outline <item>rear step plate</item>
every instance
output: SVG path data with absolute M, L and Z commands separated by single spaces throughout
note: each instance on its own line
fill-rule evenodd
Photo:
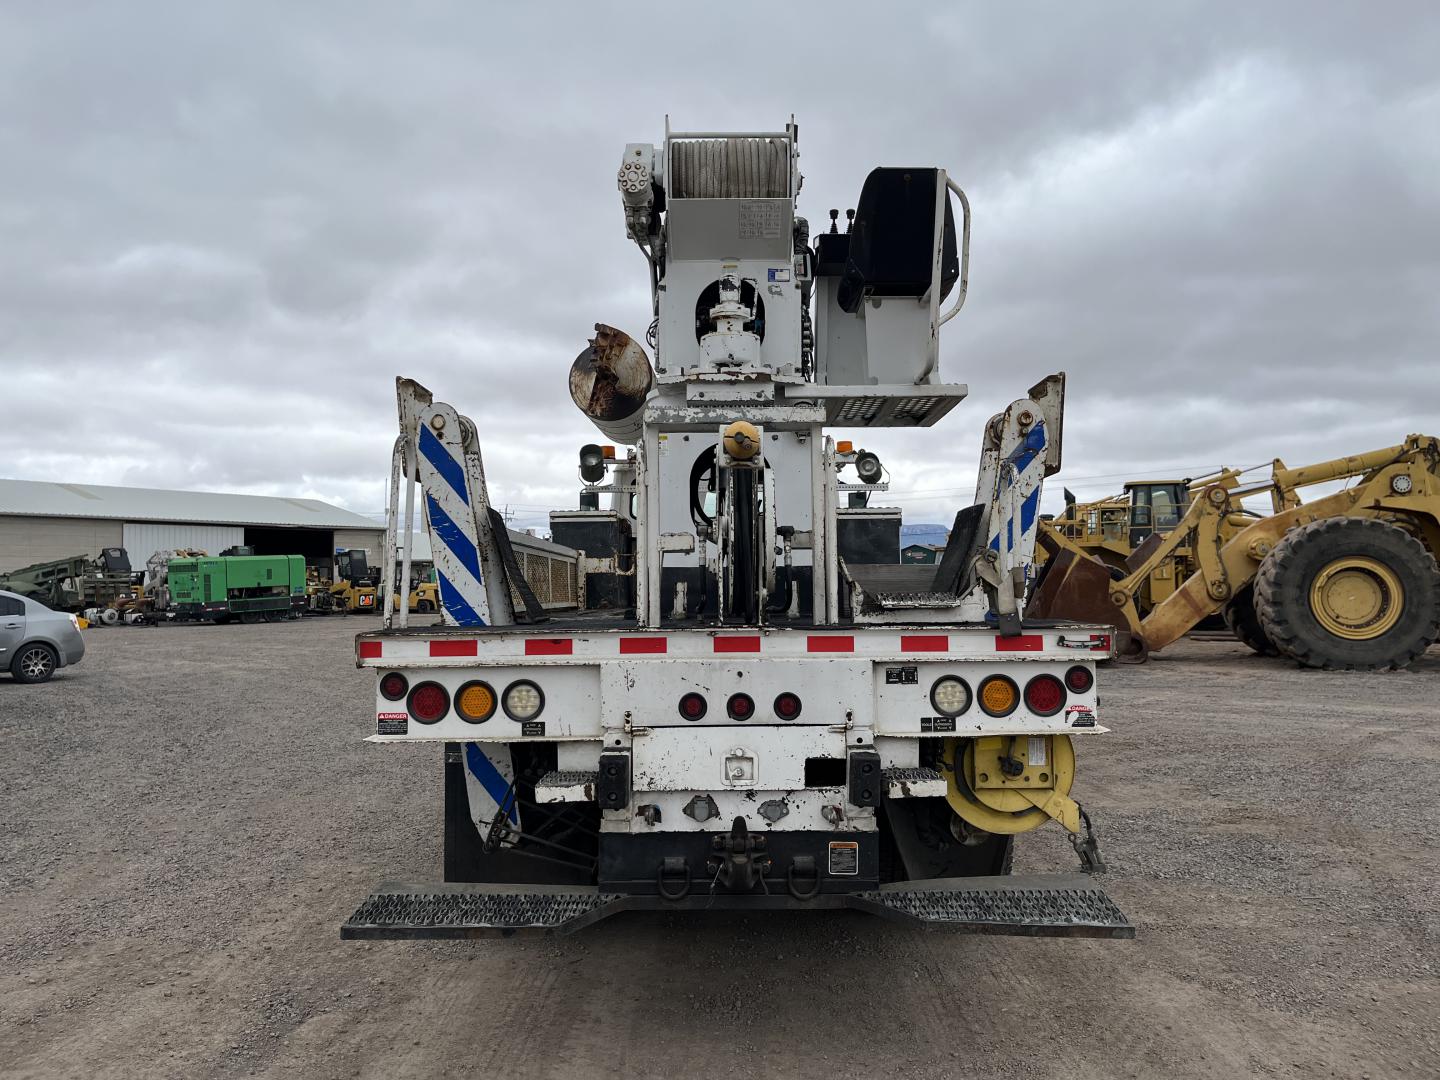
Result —
M 365 900 L 341 929 L 341 939 L 455 938 L 567 933 L 612 914 L 621 896 L 584 887 L 451 883 L 401 884 L 385 883 Z
M 453 938 L 572 933 L 621 911 L 814 911 L 847 907 L 921 927 L 990 934 L 1134 938 L 1134 928 L 1104 892 L 1086 874 L 940 879 L 899 883 L 853 894 L 825 893 L 805 901 L 790 897 L 777 882 L 769 895 L 696 892 L 677 902 L 655 896 L 602 892 L 595 888 L 474 883 L 383 884 L 367 898 L 340 930 L 342 939 L 394 939 Z
M 1135 935 L 1134 927 L 1092 877 L 1082 874 L 939 879 L 898 883 L 848 897 L 849 906 L 913 925 L 975 933 L 1034 936 L 1066 936 L 1132 939 Z

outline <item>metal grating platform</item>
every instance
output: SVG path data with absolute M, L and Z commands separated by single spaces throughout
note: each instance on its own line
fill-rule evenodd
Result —
M 849 897 L 852 907 L 930 927 L 999 934 L 1134 938 L 1134 928 L 1107 894 L 1086 875 L 1040 875 L 1028 877 L 950 879 L 895 885 Z
M 869 385 L 849 386 L 817 384 L 786 393 L 793 398 L 815 398 L 826 410 L 827 423 L 855 427 L 904 427 L 933 425 L 969 394 L 964 384 L 937 384 L 915 385 Z
M 928 768 L 893 768 L 882 771 L 890 798 L 944 797 L 947 793 L 948 782 L 945 776 L 937 770 Z
M 953 593 L 941 592 L 899 592 L 872 594 L 874 600 L 883 610 L 898 610 L 924 608 L 953 608 L 961 606 L 965 599 Z
M 607 915 L 606 907 L 622 899 L 618 894 L 602 893 L 593 888 L 549 888 L 542 886 L 508 886 L 488 884 L 385 885 L 367 898 L 341 928 L 342 939 L 448 938 L 568 933 Z
M 594 801 L 598 773 L 594 771 L 562 770 L 545 773 L 535 785 L 536 802 L 544 804 L 555 803 L 577 803 Z
M 488 884 L 385 884 L 376 889 L 341 928 L 342 939 L 443 939 L 522 935 L 569 934 L 621 911 L 818 910 L 848 907 L 915 926 L 984 934 L 1134 938 L 1134 928 L 1107 895 L 1085 874 L 939 879 L 903 883 L 855 893 L 825 893 L 805 899 L 786 895 L 709 893 L 701 889 L 673 903 L 654 895 L 607 893 L 594 888 Z

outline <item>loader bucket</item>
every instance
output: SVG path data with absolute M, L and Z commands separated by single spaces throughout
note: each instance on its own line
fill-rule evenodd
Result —
M 1147 655 L 1143 638 L 1125 629 L 1121 612 L 1110 599 L 1111 570 L 1100 561 L 1068 549 L 1061 549 L 1049 558 L 1025 610 L 1026 616 L 1041 619 L 1070 620 L 1116 626 L 1116 659 L 1125 662 L 1143 662 Z

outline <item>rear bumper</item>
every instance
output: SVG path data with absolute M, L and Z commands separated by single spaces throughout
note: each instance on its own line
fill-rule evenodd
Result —
M 85 655 L 85 641 L 78 630 L 73 630 L 64 635 L 58 643 L 59 647 L 58 651 L 60 655 L 59 666 L 69 666 L 79 663 Z
M 567 935 L 623 911 L 746 911 L 859 910 L 920 928 L 987 934 L 1127 939 L 1135 936 L 1134 927 L 1089 875 L 1070 874 L 936 879 L 889 884 L 845 893 L 821 893 L 804 901 L 791 895 L 698 893 L 673 902 L 654 895 L 630 895 L 587 887 L 447 883 L 382 885 L 365 900 L 341 929 L 341 939 L 450 939 L 520 935 Z

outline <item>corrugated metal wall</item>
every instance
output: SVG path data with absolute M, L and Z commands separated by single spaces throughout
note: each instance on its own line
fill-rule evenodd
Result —
M 218 555 L 224 548 L 244 544 L 244 527 L 237 526 L 167 523 L 136 523 L 126 522 L 123 526 L 122 546 L 126 548 L 132 567 L 138 570 L 144 568 L 148 560 L 156 551 L 186 548 L 203 550 L 211 555 Z
M 0 515 L 0 573 L 37 563 L 83 555 L 95 557 L 103 548 L 122 544 L 121 522 L 109 520 L 61 517 L 57 518 L 15 515 L 9 516 Z
M 333 535 L 335 549 L 365 549 L 370 562 L 378 566 L 383 556 L 384 538 L 384 527 L 377 525 L 375 530 L 347 529 L 335 529 Z

